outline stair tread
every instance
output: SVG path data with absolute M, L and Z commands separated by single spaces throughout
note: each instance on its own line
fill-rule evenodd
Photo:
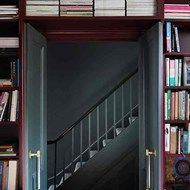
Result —
M 69 178 L 72 174 L 73 173 L 66 173 L 64 174 L 65 180 Z
M 116 128 L 116 135 L 118 135 L 122 132 L 123 128 Z
M 75 166 L 75 168 L 74 172 L 76 172 L 81 166 L 81 162 L 77 162 Z M 87 162 L 82 162 L 82 166 L 83 165 Z
M 106 139 L 108 140 L 105 139 L 101 142 L 103 143 L 103 147 L 105 147 L 107 143 L 108 143 L 113 139 Z
M 90 158 L 91 158 L 96 154 L 99 152 L 96 150 L 91 150 L 90 153 Z

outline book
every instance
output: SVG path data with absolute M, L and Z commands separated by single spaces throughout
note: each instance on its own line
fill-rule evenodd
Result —
M 167 52 L 171 52 L 171 22 L 168 22 L 167 20 L 166 25 L 166 50 Z
M 3 174 L 3 161 L 0 161 L 0 190 L 4 190 L 2 188 Z
M 189 137 L 188 136 L 188 131 L 184 131 L 183 134 L 183 152 L 184 154 L 188 154 L 188 141 Z
M 175 86 L 175 60 L 170 60 L 170 70 L 169 74 L 170 72 L 170 77 L 169 82 L 170 80 L 170 86 Z
M 12 97 L 11 108 L 10 117 L 10 121 L 16 121 L 17 117 L 17 113 L 18 99 L 18 90 L 14 90 L 12 93 Z
M 166 152 L 170 152 L 170 124 L 165 124 L 165 150 Z
M 175 126 L 171 126 L 170 131 L 170 153 L 172 154 L 176 154 L 177 148 L 177 127 Z
M 17 175 L 18 161 L 11 160 L 9 161 L 8 176 L 8 182 L 7 189 L 12 190 L 16 190 L 17 186 L 17 177 L 18 177 Z
M 2 99 L 1 97 L 0 104 L 0 121 L 2 121 L 4 115 L 5 109 L 6 108 L 9 96 L 9 93 L 7 92 L 3 92 L 1 95 Z

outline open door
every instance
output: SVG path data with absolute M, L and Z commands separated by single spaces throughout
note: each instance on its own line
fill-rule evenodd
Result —
M 162 27 L 163 29 L 162 23 L 158 23 L 151 28 L 142 36 L 140 40 L 141 46 L 141 53 L 139 61 L 139 70 L 140 86 L 139 115 L 139 130 L 140 137 L 139 142 L 139 164 L 140 168 L 139 177 L 140 178 L 139 189 L 142 190 L 148 189 L 149 190 L 161 190 L 162 178 L 161 164 L 162 162 L 162 145 L 161 141 L 162 137 L 161 133 L 162 125 L 162 104 L 163 70 L 162 71 L 163 63 L 163 49 L 162 45 L 163 41 L 162 33 L 163 35 Z
M 46 40 L 44 36 L 43 36 L 31 26 L 27 23 L 25 26 L 25 52 L 24 77 L 24 118 L 25 146 L 24 159 L 25 157 L 24 168 L 25 179 L 24 183 L 25 185 L 24 189 L 29 190 L 43 190 L 47 189 L 47 138 L 46 109 L 46 48 Z

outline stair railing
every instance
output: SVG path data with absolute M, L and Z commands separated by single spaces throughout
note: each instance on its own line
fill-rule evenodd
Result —
M 53 181 L 55 190 L 68 176 L 64 176 L 69 171 L 73 171 L 69 173 L 74 173 L 75 171 L 74 165 L 78 162 L 80 162 L 80 168 L 83 164 L 83 159 L 89 159 L 90 157 L 91 150 L 95 150 L 99 151 L 103 148 L 102 141 L 107 143 L 111 135 L 113 139 L 117 136 L 116 132 L 116 128 L 120 127 L 120 128 L 124 129 L 131 121 L 133 117 L 138 114 L 138 82 L 135 85 L 134 78 L 138 78 L 138 69 L 136 69 L 131 73 L 116 86 L 111 90 L 93 106 L 86 112 L 74 123 L 69 127 L 62 132 L 55 140 L 48 141 L 48 147 L 53 145 L 54 153 L 54 159 L 53 164 L 54 172 L 53 177 L 47 179 Z M 62 165 L 63 169 L 58 173 L 57 170 L 58 165 Z M 137 98 L 136 102 L 134 99 L 135 95 Z M 68 148 L 68 143 L 72 146 Z M 79 141 L 75 142 L 77 138 Z M 135 93 L 134 89 L 137 89 Z

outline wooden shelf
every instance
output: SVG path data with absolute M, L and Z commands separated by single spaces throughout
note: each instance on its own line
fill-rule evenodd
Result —
M 138 38 L 144 31 L 152 26 L 159 21 L 158 17 L 138 16 L 139 17 L 129 16 L 125 16 L 121 17 L 24 17 L 24 21 L 31 24 L 33 26 L 46 36 L 47 39 L 52 40 L 74 41 L 78 40 L 82 41 L 87 40 L 95 41 L 108 40 L 115 40 L 119 41 L 124 40 L 129 40 L 134 41 L 138 39 Z
M 5 91 L 10 91 L 19 90 L 19 88 L 17 87 L 0 87 L 0 92 Z
M 171 90 L 175 91 L 182 90 L 190 90 L 190 86 L 165 86 L 164 89 L 167 90 Z
M 172 124 L 186 124 L 190 123 L 190 120 L 166 120 L 163 122 L 167 123 Z
M 19 156 L 0 156 L 0 160 L 18 160 L 19 158 Z
M 164 53 L 164 56 L 167 57 L 173 57 L 175 56 L 178 57 L 176 56 L 181 57 L 190 57 L 190 53 L 185 53 L 181 52 L 177 53 L 179 52 L 172 52 L 170 53 Z

